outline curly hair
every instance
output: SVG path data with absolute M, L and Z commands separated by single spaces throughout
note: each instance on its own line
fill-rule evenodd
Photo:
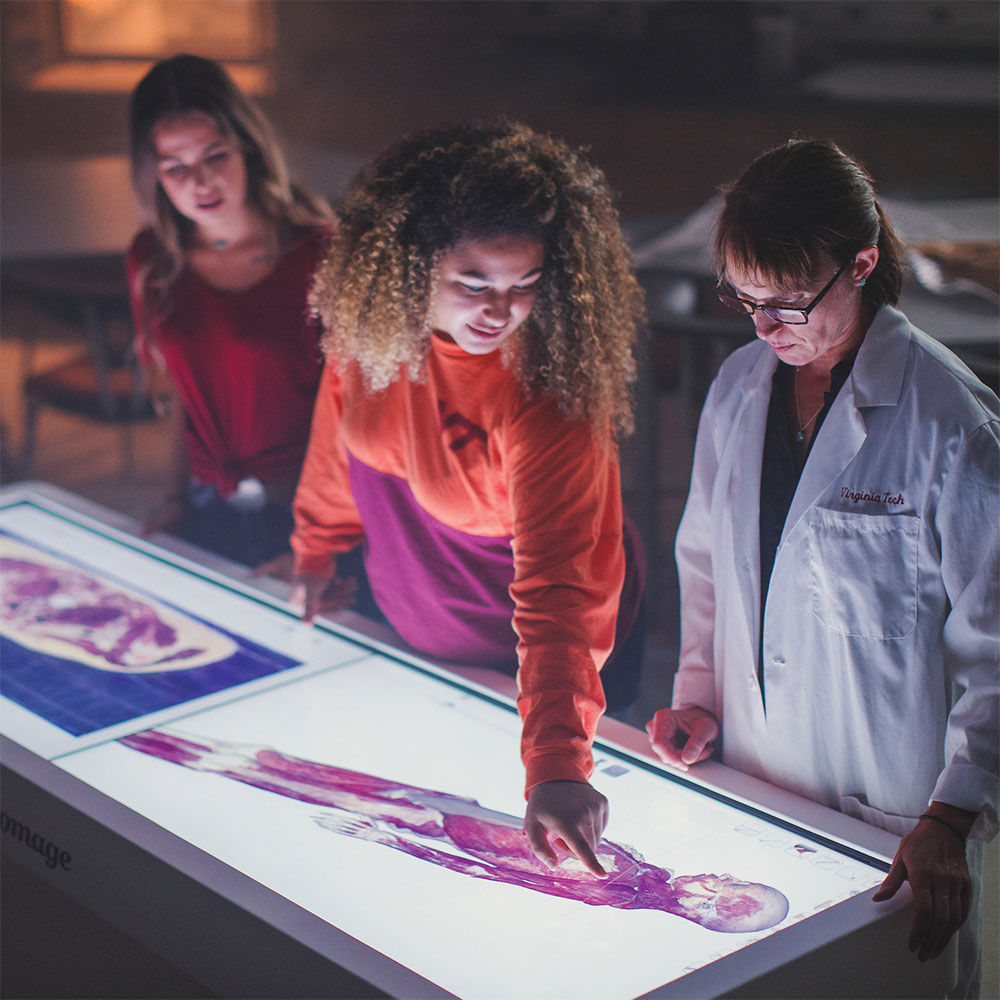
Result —
M 166 307 L 172 285 L 183 267 L 184 255 L 195 233 L 195 224 L 175 209 L 158 181 L 155 130 L 160 123 L 195 113 L 205 114 L 213 120 L 222 134 L 238 141 L 246 164 L 249 202 L 256 206 L 265 218 L 277 226 L 284 243 L 296 228 L 330 224 L 334 215 L 325 200 L 292 181 L 280 147 L 270 123 L 256 105 L 245 96 L 218 62 L 184 53 L 156 63 L 131 93 L 128 116 L 130 157 L 133 184 L 143 215 L 156 235 L 155 257 L 141 276 L 142 297 L 148 314 Z
M 645 308 L 610 189 L 601 171 L 562 141 L 515 122 L 501 120 L 420 131 L 401 140 L 356 176 L 339 214 L 340 227 L 315 278 L 310 301 L 325 325 L 324 350 L 344 363 L 357 362 L 369 391 L 379 391 L 397 379 L 405 366 L 410 379 L 418 380 L 430 344 L 429 313 L 442 254 L 463 240 L 525 235 L 540 238 L 546 258 L 533 309 L 516 333 L 500 348 L 504 359 L 530 393 L 554 398 L 568 416 L 589 419 L 600 432 L 632 430 L 631 384 L 635 381 L 635 344 Z

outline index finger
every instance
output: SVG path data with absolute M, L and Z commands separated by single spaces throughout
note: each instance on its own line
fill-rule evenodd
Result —
M 561 834 L 562 839 L 570 853 L 582 863 L 591 873 L 600 878 L 607 878 L 607 872 L 600 863 L 595 853 L 596 837 L 592 845 L 581 829 L 566 830 Z
M 304 582 L 298 582 L 293 584 L 287 600 L 290 607 L 304 622 L 311 622 L 313 617 L 313 610 L 309 607 L 308 598 L 308 589 Z

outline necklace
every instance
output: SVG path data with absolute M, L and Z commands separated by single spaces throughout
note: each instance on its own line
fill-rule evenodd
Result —
M 802 443 L 805 439 L 805 431 L 815 420 L 823 409 L 826 401 L 824 393 L 824 398 L 820 405 L 810 417 L 803 423 L 799 427 L 794 436 L 795 442 Z M 796 408 L 796 418 L 800 417 L 801 411 L 798 389 L 797 374 L 796 370 L 794 381 L 794 392 Z
M 220 251 L 228 250 L 251 244 L 251 240 L 244 239 L 235 241 L 224 238 L 214 238 L 209 241 L 212 249 Z M 265 236 L 264 241 L 266 245 L 254 253 L 253 260 L 255 263 L 274 258 L 276 255 L 276 250 L 270 246 L 271 241 L 270 237 Z

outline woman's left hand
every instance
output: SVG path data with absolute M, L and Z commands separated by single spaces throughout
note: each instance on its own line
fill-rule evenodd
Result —
M 700 707 L 693 706 L 681 710 L 667 709 L 658 710 L 646 726 L 652 750 L 664 763 L 684 771 L 693 765 L 711 757 L 715 749 L 715 742 L 719 734 L 719 724 L 715 715 Z
M 253 569 L 251 575 L 255 577 L 268 576 L 287 582 L 292 582 L 294 574 L 294 555 L 290 550 L 260 564 Z
M 966 859 L 963 835 L 971 825 L 970 813 L 945 806 L 947 817 L 943 811 L 940 818 L 956 828 L 955 832 L 936 819 L 922 818 L 914 829 L 901 839 L 889 873 L 873 897 L 877 903 L 892 898 L 905 880 L 910 882 L 914 913 L 908 944 L 922 962 L 937 957 L 968 916 L 972 886 Z M 932 809 L 936 815 L 944 804 L 934 802 Z

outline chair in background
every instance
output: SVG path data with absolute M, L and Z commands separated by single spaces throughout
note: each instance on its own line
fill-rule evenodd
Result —
M 156 417 L 134 349 L 124 259 L 119 255 L 103 256 L 11 262 L 3 268 L 4 294 L 23 297 L 29 305 L 22 385 L 25 410 L 24 436 L 18 468 L 21 477 L 30 477 L 34 456 L 37 426 L 41 411 L 48 408 L 121 428 L 121 467 L 123 476 L 134 470 L 134 453 L 131 428 L 136 423 Z M 81 331 L 86 345 L 78 357 L 45 370 L 33 371 L 39 326 L 46 318 L 69 324 Z

